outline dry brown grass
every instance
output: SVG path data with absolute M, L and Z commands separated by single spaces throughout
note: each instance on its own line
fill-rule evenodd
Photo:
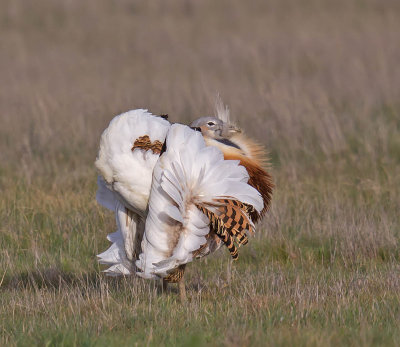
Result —
M 79 0 L 30 2 L 2 0 L 0 15 L 0 224 L 0 332 L 3 344 L 26 345 L 186 344 L 353 345 L 399 344 L 400 120 L 400 3 L 396 0 L 338 0 L 200 1 L 182 0 L 142 2 L 136 1 Z M 178 304 L 175 292 L 160 294 L 154 284 L 137 280 L 108 280 L 101 275 L 94 256 L 108 245 L 104 236 L 115 228 L 112 216 L 96 205 L 94 160 L 101 132 L 116 113 L 143 106 L 154 113 L 168 113 L 172 121 L 186 122 L 198 116 L 213 113 L 214 98 L 218 91 L 240 125 L 270 150 L 276 187 L 272 208 L 259 233 L 243 250 L 230 279 L 226 252 L 188 267 L 191 302 L 185 308 Z

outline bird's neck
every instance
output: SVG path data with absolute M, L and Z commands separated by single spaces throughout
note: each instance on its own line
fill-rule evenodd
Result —
M 224 155 L 225 159 L 230 160 L 240 160 L 243 166 L 251 165 L 255 165 L 263 167 L 267 164 L 267 160 L 266 155 L 264 150 L 261 146 L 254 142 L 249 139 L 242 134 L 238 134 L 226 140 L 217 140 L 209 137 L 205 137 L 205 141 L 208 146 L 212 146 L 216 147 L 220 149 Z

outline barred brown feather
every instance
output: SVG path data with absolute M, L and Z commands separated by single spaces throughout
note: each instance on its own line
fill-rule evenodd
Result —
M 268 157 L 265 149 L 241 133 L 237 133 L 231 136 L 228 140 L 224 139 L 220 140 L 210 137 L 208 133 L 204 132 L 203 134 L 207 145 L 217 147 L 222 151 L 225 160 L 239 160 L 241 165 L 245 167 L 249 175 L 249 179 L 248 183 L 260 193 L 264 202 L 264 207 L 260 213 L 254 210 L 249 212 L 249 216 L 254 223 L 260 220 L 268 210 L 270 206 L 274 185 L 272 181 L 272 178 L 268 171 Z
M 247 244 L 248 240 L 246 233 L 246 230 L 253 232 L 252 224 L 249 220 L 248 213 L 252 211 L 251 206 L 246 205 L 236 200 L 226 199 L 217 199 L 212 207 L 215 208 L 216 212 L 212 212 L 207 206 L 198 205 L 197 207 L 209 218 L 211 228 L 227 247 L 234 261 L 238 258 L 238 250 L 235 241 L 239 246 Z
M 238 155 L 235 153 L 224 151 L 224 158 L 227 160 L 240 160 L 240 164 L 245 167 L 249 175 L 249 179 L 248 184 L 254 188 L 260 193 L 262 197 L 264 202 L 264 207 L 260 214 L 256 211 L 249 211 L 249 215 L 253 222 L 256 222 L 263 217 L 268 210 L 270 206 L 274 185 L 272 182 L 272 178 L 270 174 L 261 166 L 254 160 L 249 159 L 242 155 Z
M 222 205 L 217 209 L 220 213 L 219 218 L 223 221 L 225 228 L 227 228 L 232 235 L 235 236 L 239 244 L 239 245 L 246 244 L 248 241 L 245 231 L 254 232 L 247 216 L 249 212 L 249 208 L 237 200 L 222 199 L 217 201 Z
M 171 283 L 176 283 L 180 281 L 183 277 L 185 270 L 186 264 L 184 264 L 179 266 L 170 273 L 165 277 L 162 279 L 166 282 Z
M 132 148 L 131 149 L 132 151 L 137 148 L 145 150 L 151 150 L 155 154 L 160 154 L 163 146 L 163 145 L 164 144 L 157 140 L 153 142 L 151 142 L 150 138 L 148 135 L 144 135 L 135 140 L 135 141 Z

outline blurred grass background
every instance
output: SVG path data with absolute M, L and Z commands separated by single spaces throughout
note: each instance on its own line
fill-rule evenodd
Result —
M 324 345 L 400 345 L 400 268 L 399 264 L 400 200 L 400 3 L 396 0 L 326 0 L 210 1 L 179 0 L 142 2 L 138 1 L 76 0 L 31 2 L 19 0 L 0 0 L 0 345 L 237 345 Z M 218 91 L 241 127 L 270 150 L 276 188 L 270 213 L 230 271 L 227 251 L 188 266 L 189 304 L 181 306 L 174 290 L 161 294 L 156 284 L 135 279 L 105 279 L 94 256 L 109 246 L 105 236 L 115 228 L 113 216 L 95 203 L 96 173 L 93 165 L 101 132 L 114 115 L 133 108 L 147 108 L 155 114 L 168 113 L 171 121 L 185 122 L 214 112 L 214 100 Z

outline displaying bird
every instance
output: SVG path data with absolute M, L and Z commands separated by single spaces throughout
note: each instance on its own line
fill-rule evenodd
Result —
M 191 123 L 192 129 L 186 125 L 173 124 L 144 110 L 134 110 L 114 118 L 101 137 L 100 148 L 96 164 L 99 171 L 97 199 L 99 203 L 115 212 L 118 230 L 107 237 L 113 243 L 109 249 L 98 256 L 101 263 L 112 265 L 105 271 L 111 275 L 135 273 L 143 278 L 163 278 L 164 282 L 178 282 L 182 299 L 186 297 L 183 282 L 184 266 L 195 258 L 200 258 L 218 249 L 222 244 L 226 245 L 233 259 L 238 257 L 237 247 L 247 243 L 247 232 L 254 232 L 254 224 L 263 214 L 270 204 L 272 189 L 271 177 L 262 166 L 261 148 L 245 138 L 238 128 L 216 117 L 203 117 Z

